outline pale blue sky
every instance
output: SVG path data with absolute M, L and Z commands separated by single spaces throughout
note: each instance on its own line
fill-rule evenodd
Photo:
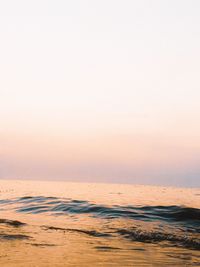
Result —
M 154 183 L 188 185 L 199 185 L 200 181 L 200 81 L 199 77 L 200 69 L 200 0 L 170 0 L 166 1 L 150 0 L 129 1 L 125 0 L 87 1 L 41 0 L 29 1 L 0 0 L 0 33 L 1 37 L 0 48 L 0 147 L 0 177 L 40 178 L 100 181 Z

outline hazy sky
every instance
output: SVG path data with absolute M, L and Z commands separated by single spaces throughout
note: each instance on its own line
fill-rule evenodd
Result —
M 200 186 L 200 0 L 170 0 L 166 1 L 154 0 L 36 0 L 32 1 L 22 0 L 0 0 L 0 152 L 0 178 L 47 179 L 64 179 L 74 181 L 91 181 L 163 184 L 189 186 Z

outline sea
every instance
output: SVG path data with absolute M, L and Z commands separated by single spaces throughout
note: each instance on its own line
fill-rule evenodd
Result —
M 27 267 L 102 266 L 170 266 L 200 266 L 200 188 L 186 188 L 140 185 L 62 182 L 54 181 L 4 180 L 0 180 L 0 267 Z

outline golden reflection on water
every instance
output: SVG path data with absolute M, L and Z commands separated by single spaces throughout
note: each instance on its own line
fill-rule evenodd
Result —
M 200 266 L 200 258 L 199 251 L 182 247 L 170 246 L 165 242 L 160 243 L 138 242 L 134 242 L 115 234 L 111 236 L 100 236 L 93 234 L 93 231 L 100 233 L 108 233 L 113 229 L 126 229 L 133 226 L 132 220 L 121 218 L 113 220 L 107 220 L 85 214 L 78 215 L 68 214 L 62 216 L 50 215 L 49 212 L 40 214 L 18 213 L 13 209 L 9 208 L 5 205 L 0 208 L 0 219 L 18 220 L 27 224 L 19 227 L 6 223 L 0 223 L 0 266 L 6 267 L 17 266 L 43 267 L 54 266 L 161 266 Z M 64 198 L 70 198 L 76 200 L 87 200 L 93 203 L 108 205 L 139 205 L 143 206 L 152 205 L 182 205 L 191 207 L 200 208 L 200 194 L 199 189 L 168 188 L 164 187 L 99 184 L 85 184 L 58 182 L 18 181 L 0 181 L 0 199 L 7 199 L 28 196 L 40 196 Z M 147 223 L 138 221 L 133 224 L 137 227 L 142 227 L 149 231 L 153 228 L 159 227 L 159 222 L 151 223 Z M 18 204 L 14 203 L 11 207 L 16 208 Z

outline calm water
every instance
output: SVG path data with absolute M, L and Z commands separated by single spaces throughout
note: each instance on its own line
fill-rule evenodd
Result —
M 59 182 L 19 181 L 9 181 L 1 180 L 0 186 L 0 266 L 113 266 L 200 266 L 200 189 L 168 188 L 164 187 L 108 184 L 90 184 Z

